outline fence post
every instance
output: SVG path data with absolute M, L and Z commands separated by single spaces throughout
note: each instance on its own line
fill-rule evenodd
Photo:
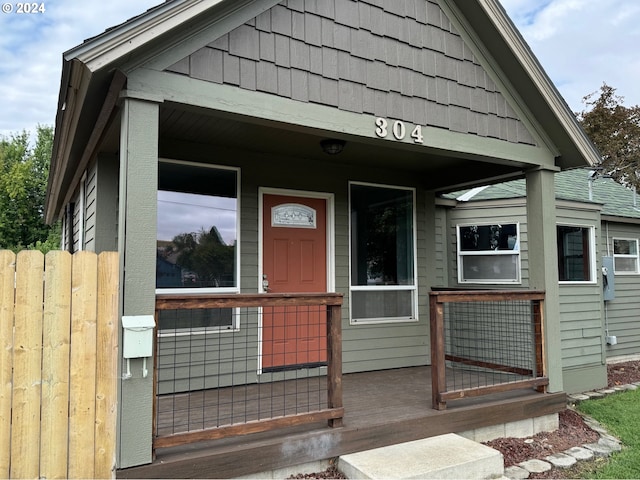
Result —
M 328 335 L 327 343 L 328 357 L 328 369 L 327 373 L 328 389 L 328 408 L 343 408 L 342 373 L 342 340 L 341 317 L 341 305 L 330 305 L 328 308 L 328 313 L 327 317 L 328 327 L 327 331 Z M 329 427 L 340 427 L 344 424 L 342 417 L 328 420 Z
M 440 394 L 446 390 L 444 332 L 444 323 L 443 304 L 438 301 L 437 293 L 430 292 L 430 326 L 431 348 L 431 364 L 432 386 L 432 409 L 442 410 L 446 409 L 446 402 L 440 401 Z

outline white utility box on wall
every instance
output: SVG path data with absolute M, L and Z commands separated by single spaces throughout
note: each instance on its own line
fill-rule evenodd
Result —
M 153 334 L 155 326 L 155 320 L 153 315 L 135 315 L 133 316 L 122 316 L 123 336 L 123 355 L 124 359 L 153 357 Z

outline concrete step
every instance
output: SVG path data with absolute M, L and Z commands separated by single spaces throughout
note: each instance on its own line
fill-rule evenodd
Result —
M 350 479 L 399 479 L 462 479 L 479 480 L 502 477 L 504 470 L 504 461 L 501 453 L 489 447 L 455 434 L 446 434 L 439 436 L 370 450 L 342 456 L 339 459 L 338 468 Z

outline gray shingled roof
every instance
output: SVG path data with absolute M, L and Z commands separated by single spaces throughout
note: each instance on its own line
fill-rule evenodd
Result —
M 571 169 L 557 173 L 555 178 L 557 199 L 602 204 L 602 215 L 632 218 L 640 218 L 640 199 L 636 200 L 633 190 L 623 186 L 611 178 L 598 175 L 590 181 L 590 175 L 591 169 Z M 488 186 L 477 193 L 468 201 L 493 200 L 525 197 L 526 184 L 524 179 L 520 179 Z M 470 190 L 464 190 L 450 193 L 444 196 L 446 198 L 457 199 Z

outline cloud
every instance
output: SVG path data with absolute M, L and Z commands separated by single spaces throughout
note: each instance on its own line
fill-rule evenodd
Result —
M 598 90 L 604 82 L 617 89 L 617 93 L 625 98 L 625 106 L 640 105 L 640 89 L 638 85 L 640 73 L 640 3 L 636 0 L 555 0 L 545 1 L 543 7 L 538 0 L 500 0 L 503 5 L 520 30 L 551 79 L 574 111 L 583 111 L 582 97 Z
M 160 0 L 114 0 L 107 2 L 79 2 L 75 0 L 59 0 L 55 2 L 46 2 L 44 13 L 19 14 L 14 12 L 0 15 L 0 83 L 2 90 L 2 98 L 0 106 L 0 135 L 8 135 L 25 130 L 35 133 L 36 125 L 54 125 L 60 83 L 63 53 L 87 39 L 103 32 L 108 28 L 121 23 L 155 5 Z

